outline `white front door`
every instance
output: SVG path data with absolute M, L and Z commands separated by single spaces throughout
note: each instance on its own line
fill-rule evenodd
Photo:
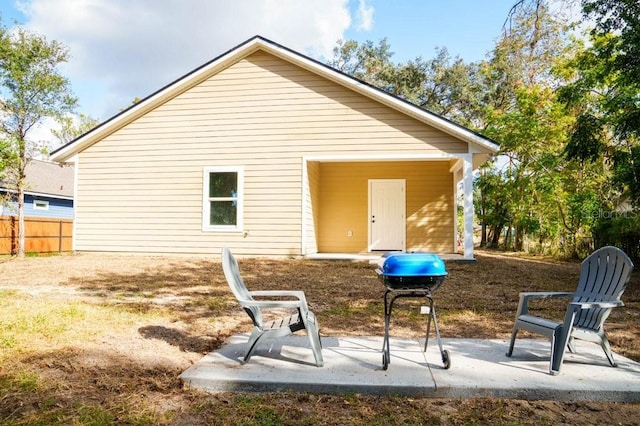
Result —
M 373 179 L 369 181 L 369 251 L 381 250 L 388 251 L 405 249 L 405 236 L 406 232 L 405 217 L 406 206 L 405 193 L 405 180 L 401 179 Z

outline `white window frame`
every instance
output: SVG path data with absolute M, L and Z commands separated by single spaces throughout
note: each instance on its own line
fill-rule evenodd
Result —
M 205 232 L 242 232 L 243 228 L 243 211 L 244 189 L 244 171 L 242 167 L 236 166 L 213 166 L 211 167 L 204 167 L 203 172 L 202 212 L 202 230 Z M 237 197 L 213 198 L 209 198 L 209 175 L 212 173 L 228 173 L 233 172 L 237 174 Z M 236 220 L 236 225 L 212 225 L 209 223 L 210 217 L 210 200 L 227 201 L 237 201 Z
M 33 210 L 39 210 L 48 211 L 49 209 L 49 201 L 45 200 L 43 200 L 33 199 Z

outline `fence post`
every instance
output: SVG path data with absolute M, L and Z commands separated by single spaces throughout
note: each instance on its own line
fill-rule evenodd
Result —
M 11 216 L 11 247 L 10 251 L 12 256 L 17 254 L 17 243 L 16 222 L 16 218 L 15 216 Z
M 62 240 L 63 224 L 62 220 L 59 220 L 59 233 L 58 237 L 59 241 L 59 253 L 63 252 L 62 251 Z

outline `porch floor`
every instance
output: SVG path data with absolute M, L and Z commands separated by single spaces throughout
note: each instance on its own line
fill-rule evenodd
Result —
M 365 253 L 318 253 L 305 255 L 305 258 L 313 260 L 336 260 L 359 261 L 367 261 L 370 263 L 380 263 L 383 255 L 388 252 L 369 252 Z M 445 261 L 466 262 L 472 261 L 474 260 L 465 259 L 463 255 L 458 253 L 435 253 Z

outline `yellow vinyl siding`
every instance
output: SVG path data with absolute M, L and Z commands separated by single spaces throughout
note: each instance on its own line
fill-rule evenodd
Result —
M 452 179 L 448 161 L 423 161 L 421 162 L 339 163 L 322 163 L 320 169 L 320 203 L 318 247 L 320 252 L 366 252 L 368 248 L 368 179 L 406 179 L 407 250 L 421 250 L 437 252 L 452 252 L 454 236 Z M 353 236 L 347 236 L 350 230 Z
M 309 199 L 303 201 L 302 156 L 327 155 L 436 155 L 468 152 L 467 144 L 368 98 L 266 53 L 256 52 L 173 98 L 79 153 L 77 190 L 75 246 L 77 250 L 157 252 L 216 253 L 226 244 L 238 254 L 298 255 L 325 246 L 315 239 L 330 231 L 321 228 L 323 197 L 314 190 L 309 191 Z M 244 169 L 244 232 L 202 232 L 202 169 L 210 166 L 236 166 Z M 326 187 L 322 171 L 325 164 L 320 164 L 317 171 L 309 171 L 308 187 Z M 307 247 L 302 247 L 302 210 L 311 208 L 306 225 Z M 381 172 L 394 164 L 383 162 L 369 168 Z M 357 199 L 365 213 L 367 208 L 365 194 Z M 427 168 L 440 163 L 424 162 Z M 447 192 L 453 191 L 449 181 Z

